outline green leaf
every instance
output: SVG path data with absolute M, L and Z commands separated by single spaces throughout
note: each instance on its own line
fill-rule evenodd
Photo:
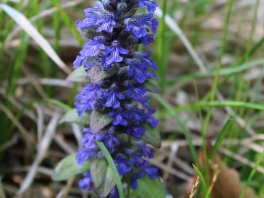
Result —
M 149 126 L 149 124 L 144 124 L 143 126 L 146 130 L 142 137 L 140 139 L 149 144 L 155 147 L 156 148 L 160 148 L 161 146 L 161 141 L 160 134 L 157 128 L 152 128 L 154 127 Z
M 90 69 L 86 71 L 84 67 L 82 66 L 79 67 L 72 72 L 67 78 L 67 80 L 72 82 L 89 83 L 96 83 L 102 80 L 111 76 L 117 72 L 117 70 L 118 69 L 114 68 L 108 71 L 104 71 L 102 68 L 102 67 L 95 65 Z
M 114 68 L 108 71 L 104 71 L 102 68 L 102 67 L 96 65 L 92 67 L 89 71 L 89 76 L 91 80 L 92 83 L 96 83 L 100 81 L 101 80 L 102 80 L 111 76 L 118 71 Z
M 91 82 L 89 76 L 88 77 L 88 72 L 85 70 L 83 66 L 81 66 L 79 67 L 72 72 L 67 78 L 66 80 L 73 82 L 87 83 Z
M 103 153 L 106 159 L 112 170 L 114 177 L 115 182 L 117 186 L 120 198 L 125 198 L 123 189 L 121 180 L 118 172 L 116 168 L 116 166 L 110 154 L 107 149 L 103 143 L 96 140 L 95 141 L 96 143 Z
M 100 198 L 101 197 L 106 197 L 116 185 L 115 182 L 112 170 L 111 169 L 106 160 L 100 159 L 96 159 L 92 161 L 91 166 L 91 174 L 94 185 L 96 189 L 96 191 Z
M 75 158 L 76 157 L 76 153 L 75 153 L 68 156 L 61 160 L 54 170 L 52 177 L 52 178 L 54 181 L 58 181 L 65 180 L 75 175 L 83 173 L 89 170 L 90 168 L 90 161 L 88 160 L 81 166 L 78 164 Z
M 108 116 L 106 113 L 104 113 L 97 111 L 93 111 L 91 114 L 90 122 L 90 126 L 92 133 L 97 133 L 106 126 L 110 123 L 112 122 L 113 118 Z
M 81 115 L 83 116 L 79 116 L 76 109 L 73 109 L 69 111 L 61 118 L 60 123 L 66 122 L 70 122 L 71 124 L 71 122 L 86 126 L 89 125 L 90 117 L 89 113 L 87 112 L 85 112 Z
M 149 92 L 158 93 L 156 94 L 161 94 L 162 92 L 162 90 L 159 86 L 156 80 L 152 79 L 149 79 L 143 84 Z
M 137 180 L 138 186 L 138 188 L 134 190 L 141 198 L 165 198 L 165 194 L 163 188 L 159 179 L 152 179 L 147 176 L 147 175 L 142 178 Z

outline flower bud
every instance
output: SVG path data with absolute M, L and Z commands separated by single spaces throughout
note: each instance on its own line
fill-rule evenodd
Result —
M 117 11 L 122 12 L 123 12 L 127 9 L 127 5 L 126 2 L 123 1 L 117 4 Z

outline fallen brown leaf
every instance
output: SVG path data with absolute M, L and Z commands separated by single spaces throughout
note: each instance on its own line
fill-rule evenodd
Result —
M 234 169 L 232 169 L 226 166 L 222 161 L 218 155 L 216 155 L 210 164 L 210 168 L 209 173 L 211 185 L 213 186 L 211 194 L 211 198 L 239 198 L 241 191 L 242 193 L 243 185 L 240 180 L 238 172 Z M 197 176 L 198 175 L 194 175 L 190 180 L 186 186 L 185 189 L 185 194 L 186 198 L 189 198 L 190 194 L 191 194 L 192 188 L 196 180 Z M 257 198 L 257 196 L 253 190 L 252 188 L 248 187 L 245 194 L 244 194 L 243 198 Z M 199 152 L 199 160 L 202 167 L 203 168 L 208 161 L 205 158 L 202 148 Z M 207 145 L 207 154 L 211 153 L 212 147 L 209 142 Z

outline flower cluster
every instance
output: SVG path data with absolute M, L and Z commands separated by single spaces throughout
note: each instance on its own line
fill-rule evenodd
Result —
M 85 19 L 77 21 L 77 27 L 88 40 L 74 62 L 74 68 L 83 67 L 91 80 L 89 84 L 84 86 L 82 90 L 76 97 L 75 107 L 76 106 L 79 117 L 88 112 L 90 115 L 90 127 L 83 129 L 84 135 L 82 141 L 83 148 L 77 153 L 76 160 L 80 166 L 87 160 L 104 158 L 104 156 L 95 142 L 95 140 L 103 142 L 114 160 L 119 173 L 126 182 L 129 178 L 132 189 L 138 188 L 137 180 L 146 175 L 153 179 L 157 177 L 157 169 L 152 167 L 144 158 L 153 158 L 153 152 L 146 144 L 146 125 L 149 128 L 156 127 L 159 121 L 152 116 L 156 109 L 151 108 L 149 101 L 150 97 L 147 92 L 148 90 L 145 85 L 150 79 L 156 78 L 155 74 L 150 71 L 157 69 L 149 51 L 140 52 L 134 51 L 139 43 L 146 46 L 153 42 L 153 38 L 158 26 L 158 21 L 153 16 L 157 5 L 155 1 L 149 0 L 101 0 L 92 8 L 84 9 Z M 88 191 L 93 186 L 93 181 L 90 172 L 86 172 L 83 179 L 79 181 L 79 186 Z M 135 14 L 138 8 L 146 8 L 147 13 L 139 14 Z M 112 197 L 119 197 L 115 186 L 109 196 Z

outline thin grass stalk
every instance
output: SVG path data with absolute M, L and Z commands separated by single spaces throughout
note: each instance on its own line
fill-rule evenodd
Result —
M 56 11 L 54 14 L 53 28 L 54 30 L 54 38 L 53 47 L 56 53 L 59 54 L 59 42 L 61 37 L 60 35 L 62 26 L 60 18 L 61 19 L 59 11 Z M 53 63 L 51 68 L 50 75 L 51 78 L 56 78 L 57 76 L 58 70 L 59 72 L 58 68 L 55 63 Z M 50 97 L 54 96 L 55 92 L 55 87 L 53 87 L 49 89 L 49 95 Z
M 7 95 L 11 97 L 14 97 L 16 86 L 17 78 L 18 80 L 21 70 L 21 68 L 23 65 L 24 60 L 26 56 L 28 46 L 29 36 L 23 32 L 21 35 L 21 43 L 17 50 L 17 55 L 15 58 L 11 72 L 11 76 L 8 81 L 8 85 L 6 91 Z M 2 137 L 0 141 L 0 145 L 1 145 L 6 142 L 9 138 L 11 134 L 11 128 L 9 124 L 8 125 L 9 121 L 7 121 L 5 127 L 4 127 L 6 130 L 4 134 L 2 134 Z M 12 104 L 9 102 L 8 102 L 5 104 L 8 109 L 12 109 Z
M 213 83 L 212 90 L 210 94 L 210 101 L 214 101 L 215 96 L 217 88 L 220 71 L 221 70 L 222 58 L 224 53 L 226 42 L 226 40 L 228 32 L 229 22 L 232 9 L 233 1 L 234 0 L 229 0 L 228 3 L 228 10 L 225 23 L 225 27 L 223 37 L 221 44 L 220 53 L 216 70 L 215 71 L 214 81 Z M 208 111 L 207 115 L 206 116 L 205 125 L 204 130 L 202 134 L 205 142 L 205 137 L 207 129 L 208 129 L 210 117 L 211 117 L 211 111 Z
M 251 68 L 256 67 L 260 64 L 264 64 L 264 59 L 259 59 L 261 60 L 255 60 L 241 64 L 239 64 L 236 66 L 235 66 L 224 68 L 221 69 L 219 75 L 223 76 L 224 78 L 218 85 L 219 88 L 221 88 L 221 84 L 222 85 L 224 84 L 222 83 L 231 77 L 231 75 L 238 74 L 242 72 Z M 213 77 L 216 71 L 217 70 L 210 70 L 212 71 L 200 72 L 196 72 L 188 74 L 184 74 L 180 76 L 170 79 L 167 80 L 167 86 L 171 85 L 177 82 L 185 81 L 189 80 L 209 77 Z M 235 92 L 236 88 L 233 88 L 234 92 Z M 210 95 L 211 92 L 210 92 L 206 95 Z
M 199 177 L 199 179 L 201 182 L 201 188 L 204 194 L 208 191 L 208 187 L 204 176 L 200 170 L 193 164 L 193 167 L 195 171 Z M 198 196 L 199 194 L 199 190 L 197 194 Z
M 160 96 L 155 94 L 149 94 L 158 100 L 163 107 L 169 111 L 170 115 L 174 118 L 183 132 L 184 135 L 186 140 L 187 140 L 188 144 L 189 147 L 193 158 L 196 165 L 197 164 L 200 168 L 200 166 L 197 154 L 193 144 L 189 133 L 182 122 L 181 121 L 178 117 L 178 116 L 175 111 L 173 111 L 169 104 Z
M 40 67 L 43 71 L 44 75 L 44 77 L 50 77 L 50 71 L 51 69 L 48 57 L 47 56 L 43 49 L 41 49 L 39 50 L 40 54 L 40 64 L 44 66 Z M 32 4 L 34 12 L 34 16 L 35 15 L 41 12 L 40 8 L 39 7 L 39 3 L 37 1 L 33 1 Z M 38 31 L 42 36 L 43 34 L 43 25 L 42 20 L 37 20 L 35 23 Z M 50 94 L 50 90 L 48 87 L 46 90 L 48 93 L 49 96 Z M 57 68 L 56 65 L 55 67 Z
M 198 112 L 199 118 L 201 129 L 199 130 L 203 131 L 203 119 L 202 112 L 200 106 L 198 108 Z M 196 101 L 199 101 L 199 95 L 198 88 L 196 82 L 197 81 L 194 81 L 194 85 L 195 93 Z
M 223 37 L 221 44 L 220 53 L 216 70 L 212 87 L 212 90 L 210 94 L 210 101 L 214 101 L 217 90 L 219 76 L 221 68 L 222 63 L 222 59 L 224 52 L 226 44 L 227 34 L 228 34 L 229 22 L 231 14 L 233 2 L 233 0 L 229 0 L 228 3 L 228 9 L 226 18 L 225 23 L 225 27 Z M 206 147 L 206 136 L 212 112 L 213 111 L 209 110 L 206 115 L 205 122 L 202 133 L 202 137 L 203 143 L 202 141 L 202 146 L 204 153 L 205 159 L 207 158 Z M 205 172 L 205 178 L 208 179 L 208 172 Z
M 257 0 L 254 7 L 254 14 L 250 32 L 249 36 L 247 41 L 246 52 L 243 59 L 241 60 L 247 62 L 249 58 L 250 50 L 252 44 L 253 36 L 254 33 L 257 20 L 257 15 L 260 1 L 258 0 Z M 245 84 L 244 81 L 245 73 L 242 73 L 240 76 L 240 82 L 239 86 L 240 90 L 240 94 L 238 100 L 242 101 L 246 101 L 250 98 L 248 98 L 249 92 L 251 89 L 252 81 L 247 81 Z M 247 167 L 243 167 L 241 172 L 242 178 L 248 178 L 249 172 L 250 174 L 250 169 Z M 245 109 L 243 108 L 238 108 L 237 111 L 238 111 L 238 115 L 243 116 L 243 117 L 252 113 L 252 111 L 245 112 Z M 248 153 L 249 160 L 254 160 L 256 155 L 252 152 Z
M 251 82 L 249 80 L 245 85 L 244 78 L 244 74 L 245 74 L 244 72 L 237 75 L 235 76 L 237 80 L 238 84 L 238 87 L 234 87 L 235 89 L 236 96 L 235 100 L 240 101 L 246 101 L 247 99 L 246 95 L 247 96 Z M 259 0 L 257 0 L 257 1 L 254 8 L 254 14 L 250 32 L 249 37 L 247 41 L 246 48 L 246 52 L 243 58 L 240 62 L 240 63 L 244 63 L 247 62 L 250 54 L 253 36 L 253 35 L 255 28 L 257 16 L 257 12 L 259 5 Z M 236 108 L 235 110 L 237 111 L 239 116 L 243 116 L 245 108 Z M 246 15 L 245 16 L 250 14 L 251 9 L 250 8 Z M 245 96 L 244 98 L 242 97 Z M 239 128 L 238 130 L 240 130 Z
M 81 35 L 80 35 L 76 29 L 75 24 L 64 10 L 61 6 L 59 0 L 52 0 L 53 4 L 57 7 L 60 14 L 67 27 L 68 27 L 71 33 L 77 41 L 81 47 L 82 45 L 83 47 L 84 41 L 84 40 Z
M 164 0 L 162 6 L 162 15 L 160 25 L 159 32 L 157 40 L 157 54 L 158 62 L 157 62 L 159 66 L 158 73 L 160 81 L 159 85 L 160 84 L 164 92 L 165 92 L 166 88 L 165 82 L 166 83 L 167 65 L 164 64 L 165 54 L 164 52 L 165 48 L 165 28 L 166 30 L 165 18 L 167 11 L 167 0 Z
M 195 110 L 199 110 L 199 108 L 206 109 L 206 108 L 223 107 L 241 107 L 255 110 L 259 110 L 263 111 L 264 109 L 263 105 L 259 104 L 246 102 L 234 101 L 223 101 L 225 102 L 217 101 L 214 101 L 210 102 L 200 102 L 195 104 L 179 106 L 180 107 L 175 107 L 173 108 L 175 112 L 180 112 L 186 110 L 191 110 L 191 109 Z
M 251 171 L 249 176 L 243 188 L 239 198 L 243 198 L 247 188 L 252 179 L 255 174 L 258 167 L 262 161 L 264 157 L 264 149 L 262 153 L 258 158 L 257 161 L 254 167 Z
M 257 20 L 257 15 L 259 7 L 260 0 L 257 0 L 257 1 L 254 8 L 254 14 L 252 23 L 249 37 L 247 42 L 246 53 L 243 59 L 243 61 L 247 62 L 249 58 L 252 42 Z M 249 91 L 251 90 L 250 85 L 251 85 L 251 81 L 248 81 L 245 86 L 244 83 L 244 75 L 243 75 L 239 78 L 243 80 L 243 82 L 241 82 L 241 86 L 247 87 L 245 91 L 243 91 L 244 99 L 240 99 L 240 101 L 247 101 L 248 99 Z M 242 116 L 244 115 L 245 108 L 240 108 L 239 115 Z M 250 111 L 249 110 L 248 115 L 252 113 L 252 111 Z M 262 69 L 263 71 L 263 68 Z M 253 99 L 254 101 L 254 98 Z
M 2 43 L 2 47 L 0 47 L 0 60 L 3 61 L 4 53 L 5 53 L 4 48 L 5 50 L 5 39 L 12 29 L 15 23 L 13 20 L 9 20 L 6 25 L 3 29 L 3 34 L 0 34 L 0 43 Z M 9 119 L 5 114 L 4 112 L 1 112 L 0 115 L 1 118 L 0 123 L 3 128 L 8 128 L 9 124 Z M 0 140 L 0 146 L 2 146 L 8 139 L 10 135 L 8 131 L 5 132 L 4 131 Z M 14 62 L 13 61 L 10 65 L 10 67 L 12 66 L 11 72 L 7 76 L 7 80 L 9 81 L 8 86 L 8 87 L 10 86 L 10 82 L 12 82 L 13 78 L 12 73 L 13 75 L 13 66 Z M 7 16 L 5 12 L 2 9 L 0 13 L 0 19 L 3 21 L 0 21 L 2 24 L 3 26 L 5 21 L 1 19 L 4 19 L 6 15 Z M 20 9 L 22 5 L 23 1 L 20 1 L 17 5 L 16 3 L 15 9 Z M 5 104 L 5 106 L 9 109 L 11 105 L 12 104 L 7 101 Z M 13 96 L 9 94 L 13 92 L 13 91 L 8 89 L 7 93 L 11 96 Z M 0 161 L 2 157 L 2 153 L 0 153 Z
M 59 3 L 59 0 L 52 0 L 54 5 L 58 8 L 58 12 L 59 12 L 63 20 L 71 32 L 71 33 L 77 41 L 80 46 L 83 46 L 84 42 L 84 40 L 81 35 L 77 32 L 75 25 L 68 15 L 62 8 Z M 74 86 L 72 90 L 71 89 L 70 97 L 68 101 L 68 104 L 72 104 L 75 100 L 75 95 L 77 94 L 78 90 L 78 85 L 76 84 L 74 84 Z

